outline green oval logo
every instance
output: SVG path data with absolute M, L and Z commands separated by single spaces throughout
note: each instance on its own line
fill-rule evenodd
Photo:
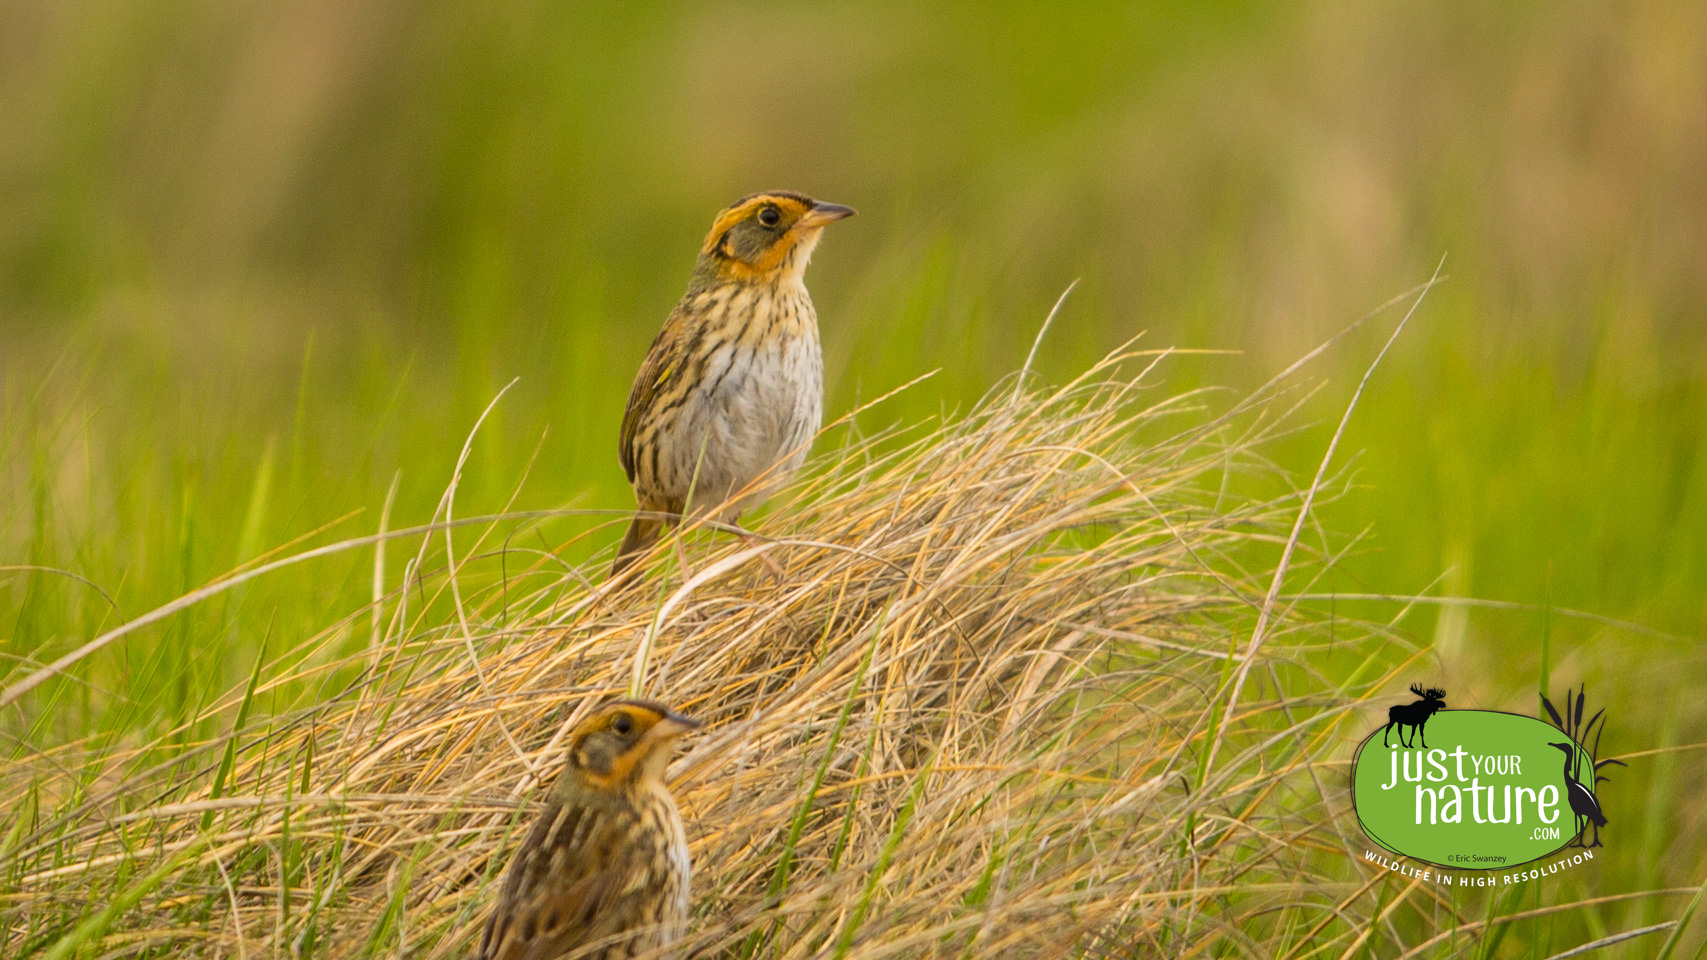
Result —
M 1427 710 L 1407 714 L 1405 706 L 1395 707 L 1392 722 L 1373 732 L 1359 747 L 1353 763 L 1352 802 L 1361 825 L 1371 839 L 1393 852 L 1439 866 L 1456 869 L 1502 869 L 1545 857 L 1579 840 L 1586 827 L 1605 825 L 1594 795 L 1594 760 L 1568 734 L 1542 720 L 1503 712 L 1441 709 L 1439 703 L 1417 702 Z

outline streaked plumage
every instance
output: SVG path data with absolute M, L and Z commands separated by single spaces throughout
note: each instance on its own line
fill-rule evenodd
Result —
M 479 960 L 552 960 L 572 953 L 587 960 L 625 959 L 673 942 L 684 933 L 689 907 L 690 866 L 683 823 L 662 778 L 674 741 L 699 724 L 652 701 L 616 701 L 601 708 L 570 732 L 569 757 L 546 805 L 512 858 L 500 898 L 480 946 Z
M 822 365 L 815 311 L 802 277 L 824 226 L 853 214 L 851 209 L 794 193 L 776 192 L 747 196 L 719 214 L 703 245 L 688 289 L 654 341 L 633 384 L 621 428 L 620 457 L 641 511 L 628 529 L 612 572 L 619 573 L 658 537 L 666 516 L 715 511 L 714 519 L 732 524 L 798 469 L 821 422 Z

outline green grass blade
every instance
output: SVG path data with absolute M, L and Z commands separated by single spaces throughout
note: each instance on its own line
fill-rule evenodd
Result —
M 116 919 L 135 907 L 148 894 L 178 873 L 185 862 L 209 845 L 205 837 L 199 841 L 188 845 L 139 881 L 130 884 L 100 910 L 80 923 L 69 933 L 59 940 L 42 955 L 42 960 L 67 960 L 84 947 L 96 949 Z
M 1668 960 L 1676 950 L 1693 917 L 1707 893 L 1707 881 L 1705 879 L 1678 919 L 1676 924 L 1656 955 L 1654 960 Z M 1707 952 L 1707 939 L 1695 953 L 1697 960 Z

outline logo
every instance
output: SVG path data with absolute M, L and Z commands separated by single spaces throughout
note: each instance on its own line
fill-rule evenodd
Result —
M 1363 740 L 1353 760 L 1352 804 L 1365 834 L 1388 851 L 1436 866 L 1462 870 L 1499 870 L 1535 861 L 1574 846 L 1586 849 L 1601 846 L 1600 830 L 1609 823 L 1598 796 L 1602 767 L 1623 762 L 1597 757 L 1605 722 L 1604 709 L 1584 723 L 1585 693 L 1567 694 L 1563 717 L 1544 695 L 1541 700 L 1547 719 L 1495 711 L 1446 709 L 1446 690 L 1412 685 L 1417 701 L 1390 707 L 1387 723 Z

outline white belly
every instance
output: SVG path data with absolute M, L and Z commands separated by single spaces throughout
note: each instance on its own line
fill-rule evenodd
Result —
M 668 463 L 660 463 L 661 479 L 672 500 L 685 503 L 693 492 L 686 511 L 699 514 L 720 507 L 718 517 L 728 520 L 759 503 L 798 469 L 821 422 L 822 361 L 815 323 L 809 323 L 796 335 L 779 338 L 755 347 L 736 342 L 723 346 L 709 358 L 696 402 L 683 405 L 682 414 L 671 426 Z

